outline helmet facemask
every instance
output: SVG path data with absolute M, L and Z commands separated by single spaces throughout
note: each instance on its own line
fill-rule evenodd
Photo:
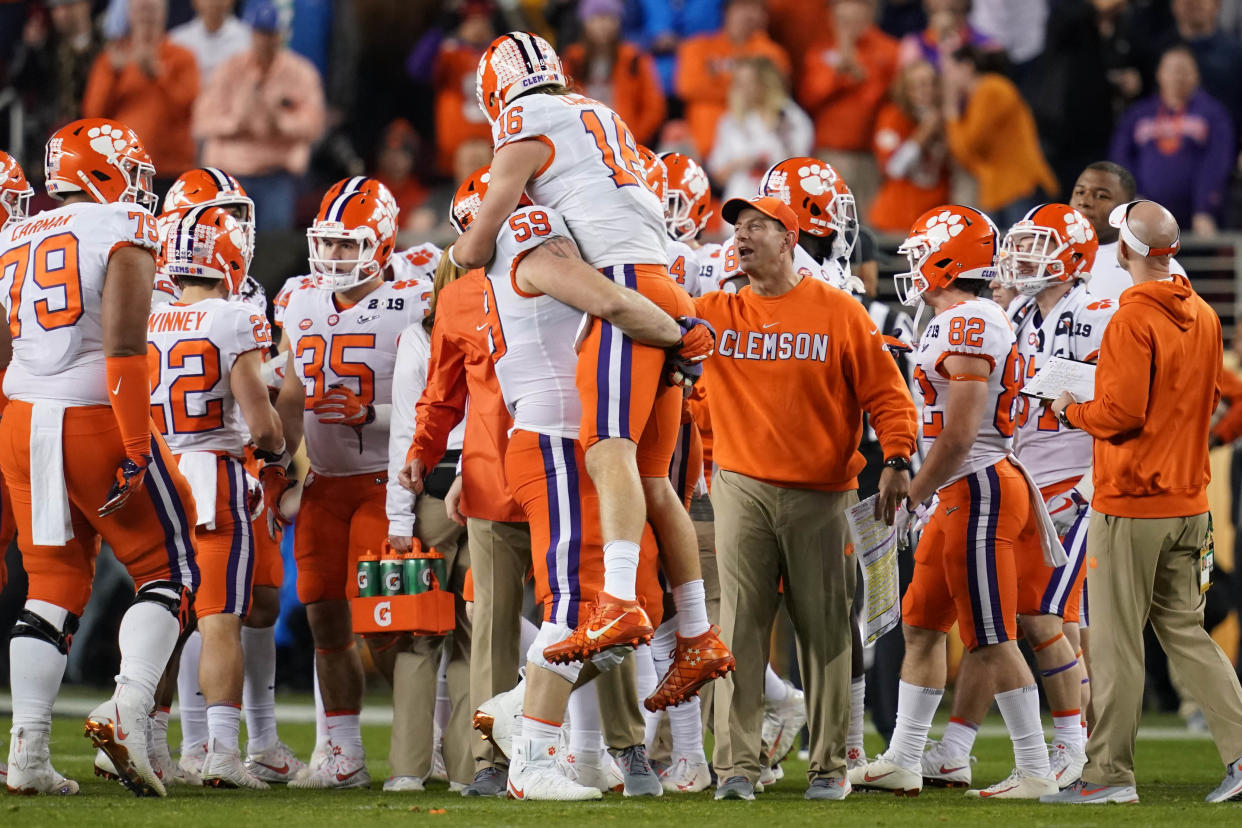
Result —
M 12 223 L 26 219 L 29 215 L 29 205 L 35 191 L 28 184 L 25 190 L 19 191 L 11 188 L 7 188 L 0 192 L 0 201 L 7 212 L 7 218 L 0 227 L 2 229 Z
M 930 283 L 920 270 L 932 252 L 932 246 L 924 235 L 917 235 L 906 239 L 897 250 L 898 254 L 906 256 L 909 268 L 906 272 L 894 274 L 894 282 L 899 301 L 907 307 L 917 307 L 922 301 L 922 296 L 930 287 Z
M 1003 240 L 998 257 L 999 280 L 1002 287 L 1014 290 L 1025 296 L 1034 296 L 1052 284 L 1065 281 L 1065 266 L 1060 257 L 1066 252 L 1068 245 L 1062 242 L 1058 234 L 1050 228 L 1025 222 L 1021 222 L 1010 230 Z
M 379 248 L 379 242 L 370 227 L 362 226 L 347 230 L 338 222 L 318 222 L 307 231 L 311 275 L 317 288 L 336 291 L 352 288 L 381 275 L 384 270 L 376 258 Z M 325 241 L 351 241 L 357 243 L 358 253 L 352 258 L 329 258 L 322 246 Z

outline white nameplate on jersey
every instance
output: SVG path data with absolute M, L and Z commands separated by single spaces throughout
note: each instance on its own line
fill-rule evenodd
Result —
M 1095 364 L 1054 356 L 1030 379 L 1026 382 L 1020 393 L 1026 396 L 1049 401 L 1054 400 L 1064 391 L 1069 390 L 1078 402 L 1085 402 L 1093 399 L 1095 386 Z

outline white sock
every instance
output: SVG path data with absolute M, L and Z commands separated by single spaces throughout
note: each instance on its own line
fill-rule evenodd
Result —
M 638 698 L 640 702 L 652 694 L 658 684 L 660 673 L 654 656 L 657 651 L 662 651 L 664 644 L 660 639 L 667 625 L 661 625 L 657 630 L 650 645 L 642 645 L 636 648 L 634 657 L 636 661 L 636 682 Z M 644 719 L 644 742 L 650 751 L 662 713 L 649 711 L 644 706 L 640 706 Z M 671 631 L 667 637 L 674 637 Z
M 201 690 L 198 676 L 202 642 L 201 634 L 197 630 L 187 638 L 182 650 L 179 671 L 177 679 L 179 715 L 182 734 L 182 752 L 188 754 L 195 747 L 207 741 L 209 733 L 205 698 Z
M 941 744 L 951 757 L 965 757 L 970 755 L 978 732 L 978 725 L 959 718 L 951 718 L 945 729 Z
M 686 702 L 666 710 L 669 717 L 672 743 L 674 755 L 684 756 L 693 764 L 706 763 L 703 743 L 701 698 L 696 695 Z
M 433 732 L 435 746 L 441 745 L 443 735 L 447 729 L 452 707 L 448 687 L 447 672 L 450 655 L 450 648 L 446 646 L 442 650 L 437 680 Z
M 864 749 L 864 711 L 865 689 L 865 676 L 860 676 L 851 680 L 851 705 L 849 729 L 846 744 L 847 749 L 853 748 Z
M 521 738 L 528 743 L 527 762 L 550 761 L 551 757 L 555 755 L 555 750 L 560 734 L 560 725 L 523 716 Z
M 360 729 L 360 716 L 358 712 L 349 712 L 347 713 L 334 713 L 326 716 L 327 735 L 333 744 L 340 747 L 347 753 L 357 755 L 362 754 L 362 743 Z
M 273 626 L 258 628 L 242 626 L 241 630 L 244 674 L 243 695 L 243 709 L 245 713 L 248 739 L 247 751 L 251 754 L 256 754 L 275 746 L 278 741 L 276 721 L 274 685 L 276 668 L 276 653 Z
M 317 660 L 315 658 L 313 669 L 313 686 L 315 707 L 316 735 L 315 749 L 318 750 L 326 744 L 328 739 L 328 727 L 323 700 L 318 677 Z
M 710 628 L 706 610 L 704 582 L 700 579 L 696 579 L 672 588 L 679 634 L 684 638 L 693 638 L 707 632 Z
M 206 710 L 209 734 L 209 752 L 218 753 L 236 754 L 240 751 L 238 746 L 241 712 L 240 708 L 234 704 L 224 703 L 216 703 L 208 706 Z
M 53 705 L 59 691 L 67 662 L 67 655 L 63 654 L 51 643 L 34 637 L 20 636 L 11 638 L 9 644 L 10 662 L 10 679 L 12 698 L 12 725 L 14 729 L 21 727 L 46 732 L 50 731 Z M 51 609 L 31 609 L 32 602 L 27 602 L 26 607 L 61 629 L 68 614 L 66 610 L 41 602 Z
M 1084 743 L 1080 741 L 1082 737 L 1081 710 L 1072 710 L 1070 711 L 1053 711 L 1054 735 L 1054 743 L 1060 743 L 1077 752 L 1083 752 Z
M 923 687 L 900 681 L 897 722 L 885 756 L 892 762 L 915 772 L 921 772 L 921 760 L 935 713 L 943 696 L 943 690 Z
M 765 698 L 767 701 L 778 703 L 786 700 L 791 691 L 790 685 L 783 681 L 773 668 L 770 663 L 766 667 L 764 676 Z
M 1038 689 L 1035 683 L 1018 689 L 995 694 L 996 701 L 1013 743 L 1016 768 L 1045 777 L 1050 774 L 1050 763 L 1040 718 Z
M 143 600 L 132 604 L 123 616 L 119 632 L 119 644 L 121 655 L 120 671 L 117 677 L 118 684 L 127 684 L 142 691 L 145 696 L 153 696 L 180 634 L 179 621 L 162 605 Z
M 589 684 L 575 690 L 571 693 L 568 704 L 569 734 L 569 752 L 579 760 L 595 763 L 600 761 L 603 745 L 599 705 L 595 684 Z
M 167 736 L 170 718 L 170 707 L 157 706 L 151 717 L 152 739 L 157 743 L 162 743 L 167 746 Z
M 640 552 L 639 545 L 630 541 L 614 540 L 605 544 L 603 552 L 605 571 L 603 590 L 609 595 L 622 601 L 636 601 L 635 583 Z

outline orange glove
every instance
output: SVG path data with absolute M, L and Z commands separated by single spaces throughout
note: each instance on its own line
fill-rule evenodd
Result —
M 681 328 L 682 337 L 676 345 L 676 357 L 680 360 L 687 363 L 695 363 L 703 361 L 713 353 L 717 335 L 711 325 L 705 320 L 692 317 L 678 317 L 677 321 Z
M 375 420 L 375 411 L 373 405 L 363 403 L 361 399 L 344 385 L 332 385 L 320 399 L 313 404 L 312 409 L 317 416 L 319 422 L 329 424 L 338 424 L 361 427 L 369 424 Z
M 277 540 L 285 527 L 292 523 L 282 515 L 280 508 L 281 497 L 295 484 L 288 476 L 287 469 L 292 459 L 287 451 L 283 449 L 278 455 L 255 448 L 255 457 L 264 462 L 259 472 L 262 502 L 269 536 L 272 540 Z

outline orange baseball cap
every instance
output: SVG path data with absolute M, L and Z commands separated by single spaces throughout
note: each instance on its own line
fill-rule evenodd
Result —
M 792 208 L 776 197 L 768 196 L 759 196 L 749 200 L 738 198 L 731 199 L 724 204 L 721 211 L 722 217 L 731 224 L 736 224 L 737 218 L 741 211 L 746 208 L 752 208 L 777 221 L 783 225 L 786 230 L 797 233 L 799 229 L 797 217 Z

